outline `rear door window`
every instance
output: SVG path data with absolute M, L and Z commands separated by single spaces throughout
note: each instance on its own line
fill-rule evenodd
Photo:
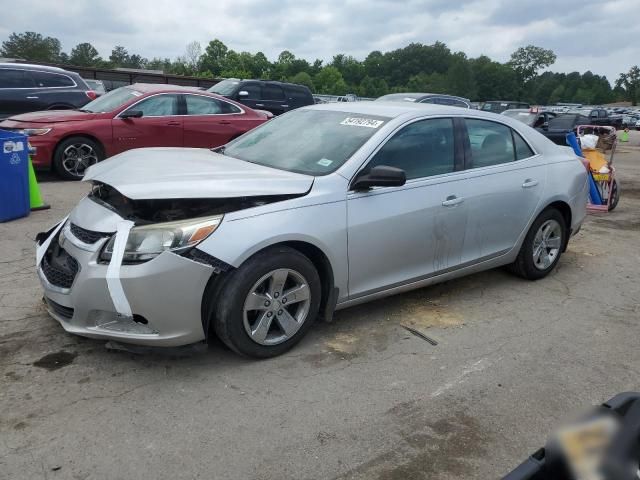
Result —
M 296 88 L 291 88 L 293 89 L 289 89 L 289 95 L 294 104 L 299 105 L 303 105 L 312 104 L 313 102 L 311 95 L 304 90 Z
M 29 73 L 33 79 L 36 87 L 41 88 L 70 87 L 74 87 L 76 84 L 71 78 L 66 75 L 51 73 L 47 72 L 31 71 Z
M 513 139 L 515 148 L 515 152 L 516 160 L 520 160 L 528 158 L 534 155 L 534 153 L 528 144 L 524 140 L 516 131 L 512 130 Z
M 22 70 L 10 69 L 0 69 L 0 88 L 12 89 L 13 88 L 33 88 L 34 86 L 33 79 L 28 75 L 26 71 Z
M 472 159 L 471 168 L 478 168 L 502 164 L 514 161 L 516 158 L 511 128 L 499 123 L 485 120 L 473 119 L 465 119 L 471 150 L 471 155 Z
M 280 86 L 268 84 L 263 86 L 262 91 L 262 99 L 272 101 L 284 101 L 285 99 L 284 91 Z
M 187 110 L 187 115 L 209 115 L 222 113 L 222 108 L 221 106 L 222 102 L 212 98 L 196 95 L 185 95 L 186 106 Z

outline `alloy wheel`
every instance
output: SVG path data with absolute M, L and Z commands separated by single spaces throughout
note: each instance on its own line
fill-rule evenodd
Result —
M 533 243 L 533 262 L 536 268 L 540 270 L 546 270 L 553 264 L 559 255 L 562 244 L 562 228 L 559 222 L 551 218 L 542 224 L 536 233 Z
M 62 167 L 71 175 L 77 177 L 83 177 L 88 167 L 98 162 L 99 160 L 98 155 L 93 146 L 84 143 L 74 143 L 65 148 L 62 154 Z
M 297 271 L 285 268 L 271 271 L 259 279 L 250 290 L 244 304 L 243 313 L 243 320 L 245 329 L 250 338 L 258 344 L 270 346 L 282 343 L 292 338 L 302 326 L 307 319 L 311 303 L 311 291 L 307 280 Z

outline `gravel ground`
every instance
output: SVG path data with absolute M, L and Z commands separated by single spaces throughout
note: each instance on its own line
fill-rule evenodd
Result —
M 640 390 L 639 326 L 640 134 L 632 131 L 632 142 L 621 147 L 616 162 L 622 186 L 621 202 L 615 213 L 590 217 L 551 276 L 530 284 L 499 269 L 338 312 L 333 324 L 319 324 L 293 351 L 279 358 L 258 362 L 240 358 L 218 344 L 198 349 L 137 354 L 106 350 L 105 343 L 69 335 L 45 313 L 34 268 L 34 235 L 65 215 L 87 190 L 86 184 L 61 182 L 45 175 L 40 188 L 53 208 L 0 226 L 0 478 L 15 479 L 196 479 L 429 479 L 494 478 L 507 472 L 538 448 L 559 422 L 624 390 Z M 415 324 L 439 342 L 436 347 L 406 332 L 399 323 Z

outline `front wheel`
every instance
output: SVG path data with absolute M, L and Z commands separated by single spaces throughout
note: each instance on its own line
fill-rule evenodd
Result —
M 100 145 L 92 139 L 85 137 L 78 136 L 66 139 L 59 144 L 55 151 L 53 161 L 54 168 L 58 174 L 65 179 L 72 180 L 80 180 L 84 175 L 88 167 L 104 159 L 104 154 Z
M 549 274 L 557 264 L 562 253 L 563 248 L 566 243 L 567 229 L 564 218 L 560 212 L 554 208 L 549 208 L 541 213 L 533 223 L 526 237 L 516 260 L 510 267 L 512 272 L 526 279 L 535 280 L 543 278 Z
M 321 297 L 320 278 L 312 262 L 305 256 L 296 250 L 286 247 L 274 247 L 258 254 L 248 260 L 236 270 L 232 272 L 218 298 L 218 304 L 214 314 L 213 323 L 217 336 L 230 348 L 236 352 L 249 357 L 266 358 L 280 355 L 294 346 L 306 333 L 317 316 Z

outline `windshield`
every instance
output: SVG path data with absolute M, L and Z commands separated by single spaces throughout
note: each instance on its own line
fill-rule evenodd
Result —
M 142 95 L 143 94 L 129 87 L 122 87 L 105 94 L 83 106 L 82 110 L 98 113 L 110 112 L 123 105 L 133 99 Z
M 226 79 L 210 87 L 207 91 L 218 94 L 223 95 L 231 95 L 235 90 L 241 81 L 237 79 Z
M 224 151 L 224 154 L 246 161 L 270 167 L 317 176 L 333 172 L 346 162 L 372 135 L 390 119 L 386 117 L 332 111 L 314 110 L 296 110 L 270 121 L 229 144 Z
M 513 118 L 522 122 L 527 125 L 532 126 L 537 118 L 537 114 L 526 111 L 508 110 L 501 113 L 504 115 Z

